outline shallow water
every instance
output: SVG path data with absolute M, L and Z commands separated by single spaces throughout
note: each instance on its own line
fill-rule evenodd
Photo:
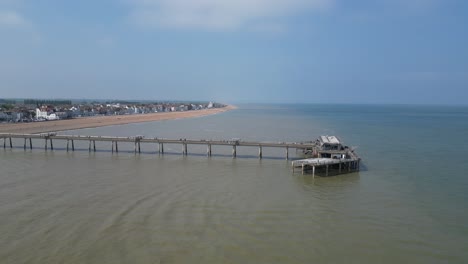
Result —
M 215 147 L 211 158 L 205 157 L 206 147 L 189 147 L 189 157 L 180 156 L 181 146 L 166 146 L 167 155 L 157 155 L 157 145 L 142 145 L 144 154 L 134 156 L 132 144 L 120 145 L 121 153 L 110 153 L 110 144 L 98 144 L 98 153 L 88 153 L 86 141 L 77 147 L 83 150 L 66 153 L 63 144 L 55 143 L 57 150 L 44 152 L 42 141 L 34 142 L 35 149 L 24 151 L 20 141 L 15 142 L 16 149 L 0 149 L 0 256 L 2 263 L 316 263 L 465 263 L 468 259 L 467 168 L 465 153 L 468 148 L 463 136 L 468 134 L 468 109 L 463 107 L 278 105 L 244 105 L 237 110 L 209 117 L 126 125 L 64 132 L 73 134 L 128 136 L 143 135 L 148 137 L 225 139 L 240 138 L 244 140 L 289 141 L 311 140 L 322 134 L 336 134 L 351 146 L 357 146 L 364 163 L 364 171 L 343 176 L 314 179 L 307 175 L 292 174 L 289 161 L 284 160 L 284 150 L 264 149 L 264 160 L 257 160 L 257 148 L 238 148 L 239 159 L 231 159 L 231 148 Z

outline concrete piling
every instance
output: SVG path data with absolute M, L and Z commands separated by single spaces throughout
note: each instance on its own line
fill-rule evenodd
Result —
M 184 155 L 188 155 L 187 147 L 187 143 L 183 143 L 182 145 L 183 147 L 182 154 Z
M 207 156 L 210 157 L 212 156 L 212 149 L 211 144 L 208 144 L 207 149 Z

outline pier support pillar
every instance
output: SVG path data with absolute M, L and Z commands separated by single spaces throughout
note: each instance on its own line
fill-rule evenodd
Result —
M 140 153 L 141 153 L 140 141 L 135 141 L 135 148 L 134 146 L 133 151 L 136 155 L 137 149 L 139 154 Z
M 160 146 L 160 150 L 163 155 L 164 153 L 164 143 L 161 143 Z
M 188 155 L 187 146 L 187 144 L 185 143 L 183 143 L 183 155 Z
M 115 141 L 115 152 L 118 153 L 119 152 L 118 147 L 118 143 L 119 142 Z
M 97 141 L 93 140 L 93 151 L 96 152 L 96 142 Z
M 358 159 L 357 164 L 357 171 L 360 171 L 360 162 Z
M 210 157 L 211 157 L 212 153 L 212 148 L 210 143 L 207 148 L 207 156 Z
M 91 151 L 91 145 L 92 143 L 90 139 L 89 144 L 89 148 L 88 149 L 90 153 Z
M 53 145 L 53 141 L 50 137 L 49 141 L 50 139 L 50 147 L 52 151 L 54 149 Z
M 45 149 L 46 151 L 48 147 L 47 144 L 47 140 L 49 139 L 45 138 Z
M 348 162 L 347 166 L 348 164 L 348 174 L 351 170 L 351 162 Z
M 32 138 L 29 138 L 29 143 L 31 151 L 32 149 Z
M 76 150 L 75 149 L 74 145 L 74 141 L 72 138 L 71 143 L 72 147 L 72 151 Z
M 304 168 L 305 168 L 304 164 L 302 164 L 302 175 L 304 175 Z
M 314 179 L 315 177 L 315 166 L 313 166 L 312 169 L 312 175 Z
M 27 138 L 24 138 L 24 150 L 26 150 L 27 146 Z
M 112 141 L 112 153 L 117 152 L 118 152 L 118 148 L 117 141 Z
M 258 153 L 259 159 L 262 159 L 263 155 L 262 150 L 262 146 L 259 146 L 259 155 Z
M 71 140 L 67 139 L 66 151 L 68 152 L 69 150 L 69 141 Z
M 3 138 L 3 144 L 4 142 L 3 147 L 5 150 L 6 146 L 6 138 Z
M 232 155 L 234 159 L 235 158 L 236 158 L 237 155 L 236 146 L 237 145 L 233 145 Z
M 9 138 L 10 148 L 12 148 L 12 138 L 11 137 Z
M 326 176 L 328 176 L 329 172 L 329 165 L 326 165 Z
M 286 147 L 286 160 L 289 160 L 289 147 Z
M 339 172 L 341 175 L 341 170 L 342 164 L 340 161 L 339 166 Z

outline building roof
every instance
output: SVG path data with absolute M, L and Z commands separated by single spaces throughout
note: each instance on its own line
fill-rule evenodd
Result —
M 325 143 L 330 144 L 341 144 L 340 140 L 335 136 L 321 136 L 320 139 L 325 145 Z

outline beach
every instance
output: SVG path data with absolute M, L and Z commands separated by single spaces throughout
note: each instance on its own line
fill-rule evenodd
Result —
M 24 133 L 29 134 L 51 132 L 89 128 L 137 123 L 178 119 L 199 117 L 216 114 L 235 109 L 237 107 L 230 105 L 222 108 L 215 108 L 192 111 L 176 112 L 168 112 L 144 114 L 107 116 L 101 116 L 87 117 L 63 120 L 50 121 L 26 123 L 16 123 L 0 124 L 0 133 Z

